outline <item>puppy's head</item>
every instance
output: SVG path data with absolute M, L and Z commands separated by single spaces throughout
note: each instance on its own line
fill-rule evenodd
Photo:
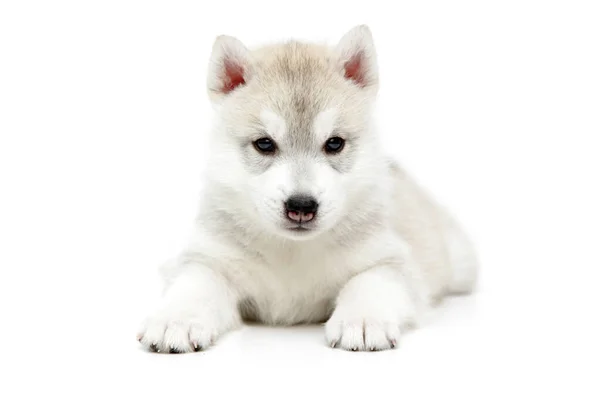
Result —
M 348 215 L 361 212 L 361 203 L 378 178 L 381 156 L 370 124 L 371 108 L 378 89 L 378 77 L 375 51 L 370 30 L 365 26 L 358 26 L 345 34 L 336 46 L 292 42 L 264 47 L 251 51 L 238 40 L 228 36 L 219 36 L 214 45 L 209 67 L 208 92 L 218 114 L 210 172 L 213 181 L 227 188 L 230 197 L 224 203 L 230 213 L 269 232 L 298 240 L 312 237 L 332 228 Z

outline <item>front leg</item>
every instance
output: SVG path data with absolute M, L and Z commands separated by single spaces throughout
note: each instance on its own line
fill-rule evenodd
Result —
M 155 352 L 182 353 L 201 350 L 210 346 L 217 337 L 240 324 L 240 318 L 235 294 L 226 281 L 222 276 L 208 268 L 200 265 L 189 265 L 179 273 L 166 290 L 159 309 L 144 321 L 138 333 L 138 340 L 148 349 Z
M 418 288 L 412 287 L 410 283 L 399 266 L 386 266 L 372 268 L 355 276 L 343 287 L 338 296 L 335 310 L 325 326 L 327 342 L 333 347 L 340 347 L 346 350 L 359 351 L 371 351 L 395 348 L 399 340 L 402 329 L 416 322 L 419 294 L 414 292 Z

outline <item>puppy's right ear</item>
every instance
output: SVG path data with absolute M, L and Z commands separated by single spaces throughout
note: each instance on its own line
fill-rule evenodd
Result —
M 251 74 L 250 52 L 241 41 L 231 36 L 221 35 L 216 38 L 213 47 L 209 65 L 207 82 L 209 97 L 213 103 L 220 103 L 229 94 L 241 86 L 245 85 Z

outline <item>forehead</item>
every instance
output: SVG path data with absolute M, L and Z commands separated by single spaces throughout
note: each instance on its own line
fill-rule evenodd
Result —
M 260 120 L 262 125 L 266 132 L 278 142 L 284 141 L 292 145 L 302 146 L 311 145 L 315 142 L 321 142 L 327 138 L 336 128 L 338 120 L 338 112 L 337 108 L 330 108 L 318 113 L 312 118 L 293 119 L 287 120 L 269 108 L 264 108 L 260 114 Z
M 290 140 L 294 138 L 299 140 L 307 138 L 324 130 L 331 129 L 336 116 L 336 101 L 339 102 L 339 93 L 342 83 L 341 76 L 337 75 L 330 61 L 327 49 L 322 47 L 292 42 L 279 47 L 268 49 L 263 55 L 256 72 L 256 87 L 261 93 L 261 120 L 270 122 L 272 126 L 280 126 L 284 123 Z

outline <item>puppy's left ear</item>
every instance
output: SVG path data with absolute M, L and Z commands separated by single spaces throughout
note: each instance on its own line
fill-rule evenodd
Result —
M 378 72 L 376 52 L 370 28 L 366 25 L 359 25 L 347 32 L 340 40 L 335 49 L 337 66 L 340 70 L 344 77 L 360 87 L 377 90 L 378 84 Z
M 207 87 L 210 99 L 215 103 L 220 103 L 231 93 L 235 90 L 245 85 L 252 74 L 252 64 L 250 60 L 250 52 L 244 44 L 236 38 L 230 36 L 222 35 L 217 37 L 214 43 L 211 56 L 208 70 Z

